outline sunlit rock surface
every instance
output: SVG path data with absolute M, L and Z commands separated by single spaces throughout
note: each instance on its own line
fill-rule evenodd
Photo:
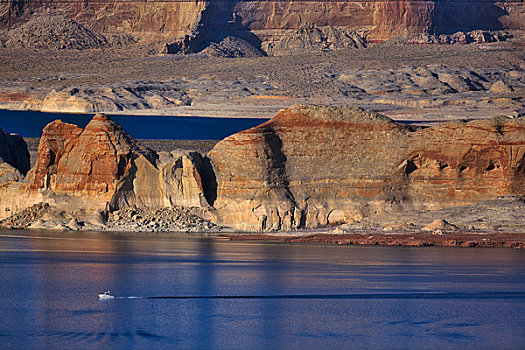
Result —
M 143 2 L 99 1 L 86 0 L 81 3 L 58 1 L 14 0 L 0 3 L 0 26 L 15 27 L 26 20 L 34 13 L 40 13 L 52 10 L 63 14 L 96 33 L 134 35 L 145 41 L 158 41 L 160 37 L 169 40 L 180 40 L 185 49 L 203 48 L 208 42 L 218 42 L 229 35 L 247 40 L 252 44 L 277 40 L 306 24 L 313 24 L 320 27 L 338 27 L 358 31 L 372 41 L 382 41 L 397 37 L 409 37 L 421 34 L 452 34 L 458 31 L 483 30 L 524 29 L 525 6 L 522 1 L 440 1 L 436 0 L 408 1 L 393 0 L 387 1 L 208 1 Z
M 141 145 L 108 117 L 104 115 L 96 115 L 84 129 L 59 121 L 52 122 L 44 128 L 39 147 L 36 164 L 22 182 L 15 183 L 10 187 L 5 189 L 8 200 L 2 201 L 3 214 L 27 208 L 40 201 L 45 201 L 69 210 L 76 207 L 92 211 L 115 210 L 130 207 L 148 208 L 174 205 L 193 206 L 208 206 L 203 194 L 200 174 L 194 167 L 201 161 L 200 155 L 192 153 L 162 155 L 159 161 L 159 155 Z
M 419 211 L 436 210 L 485 202 L 504 196 L 525 196 L 525 118 L 500 117 L 466 122 L 448 122 L 429 127 L 419 127 L 395 122 L 387 117 L 358 108 L 301 105 L 282 110 L 266 123 L 230 136 L 221 141 L 206 155 L 191 151 L 154 152 L 142 146 L 106 115 L 97 115 L 84 129 L 57 120 L 45 127 L 40 143 L 36 164 L 22 180 L 23 171 L 4 161 L 18 176 L 9 178 L 0 188 L 0 219 L 29 208 L 22 217 L 27 221 L 45 209 L 49 217 L 35 225 L 41 228 L 79 226 L 98 229 L 106 223 L 109 213 L 125 209 L 191 208 L 202 217 L 218 224 L 242 230 L 259 231 L 286 230 L 321 227 Z M 14 152 L 23 156 L 27 149 L 22 147 Z M 5 149 L 8 142 L 6 137 L 1 146 Z M 50 206 L 34 206 L 43 202 Z M 154 225 L 144 220 L 144 225 Z
M 214 204 L 222 223 L 242 229 L 274 230 L 301 227 L 314 227 L 356 220 L 393 211 L 442 208 L 473 203 L 504 195 L 525 193 L 525 118 L 512 119 L 498 118 L 477 121 L 445 123 L 432 127 L 418 129 L 394 122 L 386 117 L 357 108 L 336 108 L 309 106 L 298 106 L 281 111 L 267 123 L 231 136 L 218 143 L 208 155 L 214 166 L 217 184 L 217 198 Z

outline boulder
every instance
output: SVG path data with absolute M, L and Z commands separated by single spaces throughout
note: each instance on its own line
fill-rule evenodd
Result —
M 428 231 L 447 230 L 457 230 L 457 226 L 454 225 L 442 219 L 437 219 L 422 228 L 423 231 Z
M 495 93 L 503 93 L 512 92 L 513 90 L 514 89 L 503 81 L 501 80 L 499 80 L 493 84 L 489 91 Z

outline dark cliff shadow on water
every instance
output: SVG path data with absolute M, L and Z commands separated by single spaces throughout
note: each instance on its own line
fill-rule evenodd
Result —
M 433 22 L 433 32 L 436 34 L 453 34 L 459 31 L 486 30 L 500 30 L 504 29 L 503 25 L 499 19 L 504 16 L 509 14 L 504 8 L 497 6 L 493 0 L 434 0 Z

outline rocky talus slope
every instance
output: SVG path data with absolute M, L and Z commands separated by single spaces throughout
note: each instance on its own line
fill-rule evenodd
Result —
M 88 29 L 71 19 L 67 18 L 60 14 L 47 14 L 40 16 L 33 16 L 30 20 L 19 27 L 9 32 L 9 37 L 6 43 L 7 48 L 19 49 L 21 48 L 38 49 L 87 49 L 100 48 L 105 46 L 109 43 L 103 36 Z
M 46 127 L 40 140 L 36 164 L 23 179 L 13 178 L 0 185 L 0 217 L 8 227 L 20 227 L 19 222 L 37 228 L 82 229 L 215 231 L 218 225 L 252 231 L 290 230 L 359 223 L 364 227 L 373 227 L 374 222 L 397 228 L 395 217 L 406 223 L 411 213 L 435 212 L 451 221 L 451 225 L 430 214 L 421 215 L 429 222 L 435 220 L 447 230 L 455 227 L 449 209 L 462 213 L 477 225 L 484 212 L 492 212 L 483 205 L 503 196 L 515 199 L 500 202 L 492 210 L 509 208 L 504 220 L 523 220 L 513 209 L 522 206 L 521 197 L 525 196 L 525 118 L 494 118 L 482 120 L 443 123 L 430 127 L 419 127 L 397 123 L 387 117 L 358 108 L 300 105 L 283 110 L 266 123 L 225 138 L 205 155 L 190 151 L 155 152 L 142 146 L 107 116 L 98 115 L 83 129 L 57 120 Z M 11 162 L 10 166 L 21 174 L 26 164 Z M 430 229 L 426 224 L 408 225 L 406 229 Z M 11 153 L 24 151 L 5 147 Z M 2 159 L 11 159 L 13 155 L 5 155 Z

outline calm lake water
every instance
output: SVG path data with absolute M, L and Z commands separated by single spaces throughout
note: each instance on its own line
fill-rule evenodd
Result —
M 0 349 L 107 349 L 111 348 L 258 349 L 525 349 L 525 251 L 504 249 L 366 247 L 248 242 L 233 242 L 204 238 L 173 237 L 165 235 L 129 236 L 104 233 L 58 233 L 2 231 L 0 237 Z M 98 301 L 97 294 L 107 289 L 121 297 L 248 296 L 257 298 L 220 299 L 121 299 Z
M 189 117 L 155 116 L 138 116 L 112 115 L 111 118 L 135 138 L 140 139 L 213 140 L 220 140 L 232 134 L 259 125 L 268 119 L 221 118 Z M 0 110 L 0 128 L 12 133 L 17 133 L 24 137 L 40 137 L 43 129 L 47 124 L 57 119 L 83 127 L 92 119 L 94 114 L 64 114 L 33 112 Z

